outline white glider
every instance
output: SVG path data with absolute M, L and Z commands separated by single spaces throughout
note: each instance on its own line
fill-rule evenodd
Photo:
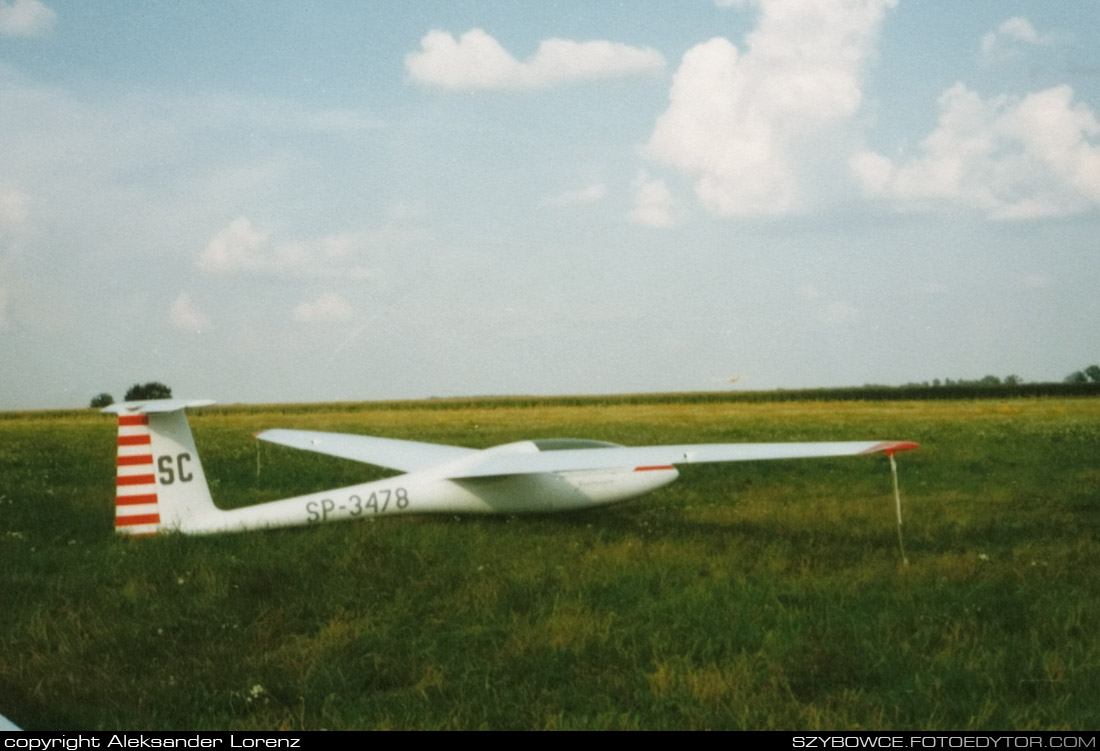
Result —
M 194 535 L 313 524 L 338 520 L 415 513 L 512 513 L 580 510 L 638 497 L 677 479 L 676 464 L 859 455 L 880 452 L 889 454 L 918 447 L 916 443 L 897 441 L 683 445 L 632 447 L 581 439 L 552 439 L 516 442 L 482 450 L 378 437 L 280 429 L 261 432 L 255 437 L 273 443 L 399 470 L 405 474 L 381 480 L 229 510 L 214 505 L 184 412 L 185 408 L 212 405 L 213 401 L 168 399 L 120 403 L 102 410 L 119 415 L 115 530 L 124 535 L 148 535 L 169 531 Z

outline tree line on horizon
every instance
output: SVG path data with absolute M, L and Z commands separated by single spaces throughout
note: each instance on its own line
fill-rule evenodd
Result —
M 1020 376 L 1013 374 L 1001 378 L 995 375 L 987 375 L 977 380 L 959 379 L 935 379 L 931 381 L 905 383 L 901 388 L 918 388 L 927 387 L 932 388 L 961 386 L 965 387 L 984 386 L 1017 386 L 1026 383 Z M 1100 365 L 1094 364 L 1067 375 L 1063 380 L 1064 383 L 1080 384 L 1091 383 L 1100 383 Z
M 1018 375 L 1012 374 L 1003 377 L 988 375 L 976 380 L 960 379 L 935 379 L 928 381 L 907 383 L 900 386 L 886 386 L 879 384 L 865 384 L 861 387 L 850 387 L 854 389 L 869 389 L 873 390 L 892 389 L 956 389 L 960 387 L 964 389 L 1005 386 L 1023 386 L 1026 382 Z M 143 384 L 135 384 L 125 393 L 124 401 L 172 398 L 172 390 L 162 383 L 153 381 Z M 1100 365 L 1093 364 L 1070 374 L 1063 379 L 1064 384 L 1100 384 Z M 110 393 L 102 392 L 91 399 L 90 407 L 99 409 L 114 404 L 114 398 Z
M 1100 383 L 1100 365 L 1094 364 L 1083 369 L 1070 374 L 1065 378 L 1065 382 L 1070 383 Z

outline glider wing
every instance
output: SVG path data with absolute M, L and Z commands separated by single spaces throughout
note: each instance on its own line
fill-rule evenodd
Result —
M 273 429 L 257 433 L 255 437 L 261 440 L 285 446 L 408 472 L 426 469 L 477 453 L 475 449 L 428 443 L 351 434 L 281 429 Z
M 485 452 L 483 459 L 460 463 L 442 476 L 452 479 L 523 474 L 622 468 L 663 468 L 678 464 L 844 456 L 881 452 L 889 454 L 919 447 L 916 443 L 892 441 L 864 441 L 860 442 L 845 442 L 713 444 L 575 449 L 529 453 Z

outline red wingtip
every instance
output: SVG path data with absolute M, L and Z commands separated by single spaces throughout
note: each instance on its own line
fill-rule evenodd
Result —
M 863 453 L 869 453 L 882 452 L 889 456 L 893 456 L 896 452 L 901 451 L 913 450 L 919 448 L 919 444 L 915 442 L 899 441 L 890 441 L 877 444 Z

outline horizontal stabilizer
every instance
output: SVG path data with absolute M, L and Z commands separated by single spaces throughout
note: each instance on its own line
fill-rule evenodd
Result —
M 205 399 L 156 399 L 150 400 L 131 401 L 113 404 L 100 410 L 104 413 L 131 414 L 152 414 L 173 412 L 192 407 L 201 407 L 215 404 L 215 400 Z
M 305 450 L 406 472 L 411 472 L 429 468 L 477 453 L 475 449 L 429 443 L 360 435 L 281 429 L 273 429 L 257 433 L 255 437 L 261 440 L 297 449 Z

